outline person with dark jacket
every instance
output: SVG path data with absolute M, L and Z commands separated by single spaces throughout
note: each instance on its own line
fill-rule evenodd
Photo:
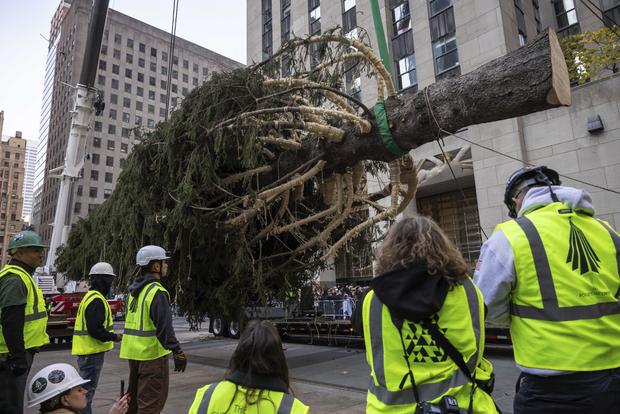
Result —
M 167 400 L 169 382 L 168 363 L 168 355 L 172 352 L 176 371 L 184 372 L 188 361 L 176 337 L 172 324 L 169 293 L 159 281 L 168 274 L 168 256 L 162 247 L 150 245 L 139 249 L 136 258 L 136 263 L 140 268 L 140 274 L 131 285 L 125 327 L 122 339 L 120 357 L 129 360 L 130 373 L 128 390 L 131 396 L 129 413 L 150 414 L 161 413 Z
M 372 282 L 372 288 L 363 299 L 361 315 L 367 360 L 371 371 L 371 380 L 368 388 L 366 414 L 382 413 L 407 414 L 416 412 L 423 407 L 430 412 L 442 406 L 456 412 L 461 409 L 471 413 L 490 414 L 498 412 L 490 393 L 493 366 L 483 358 L 484 344 L 484 305 L 482 296 L 467 273 L 467 265 L 458 250 L 434 221 L 422 216 L 401 219 L 391 227 L 380 249 L 377 260 L 377 275 Z
M 92 412 L 91 406 L 105 357 L 105 353 L 113 348 L 115 342 L 121 342 L 122 335 L 114 333 L 112 312 L 106 298 L 110 291 L 111 286 L 115 276 L 112 266 L 104 261 L 93 265 L 89 273 L 91 285 L 90 289 L 83 298 L 79 306 L 74 327 L 72 346 L 72 354 L 78 356 L 77 360 L 80 376 L 90 381 L 83 385 L 87 392 L 86 396 L 87 404 L 82 414 L 88 414 Z
M 46 332 L 47 320 L 46 305 L 41 291 L 36 284 L 32 276 L 35 270 L 43 262 L 45 245 L 37 233 L 30 231 L 23 231 L 14 235 L 9 242 L 9 253 L 12 257 L 9 263 L 0 270 L 0 414 L 19 414 L 23 412 L 23 399 L 27 378 L 37 349 L 50 342 Z

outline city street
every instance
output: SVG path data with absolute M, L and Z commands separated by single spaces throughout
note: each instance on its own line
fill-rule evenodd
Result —
M 363 413 L 365 406 L 365 396 L 368 379 L 368 370 L 362 349 L 351 349 L 291 343 L 285 343 L 286 354 L 294 391 L 296 396 L 311 407 L 313 413 Z M 169 395 L 164 413 L 171 414 L 186 413 L 198 388 L 208 383 L 222 379 L 229 359 L 236 346 L 236 340 L 228 339 L 215 339 L 206 333 L 207 324 L 203 325 L 204 329 L 198 332 L 189 332 L 187 323 L 181 318 L 176 318 L 174 322 L 177 335 L 189 360 L 188 370 L 184 373 L 176 373 L 171 370 Z M 94 414 L 106 414 L 111 403 L 119 394 L 121 378 L 128 382 L 127 362 L 118 358 L 118 345 L 114 350 L 108 353 L 94 404 Z M 510 355 L 500 354 L 491 354 L 490 358 L 495 367 L 497 380 L 494 395 L 498 404 L 504 413 L 511 413 L 514 387 L 518 372 Z M 75 358 L 71 356 L 67 344 L 57 345 L 37 355 L 31 374 L 49 363 L 59 362 L 74 363 Z M 25 412 L 29 414 L 33 414 L 38 411 L 34 408 Z M 122 329 L 122 323 L 117 323 L 116 330 Z

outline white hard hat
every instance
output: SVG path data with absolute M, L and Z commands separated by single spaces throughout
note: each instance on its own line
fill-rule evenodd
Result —
M 137 253 L 136 258 L 136 264 L 140 266 L 144 266 L 148 265 L 151 261 L 160 260 L 166 260 L 170 258 L 162 247 L 153 245 L 143 246 Z
M 105 262 L 99 262 L 92 266 L 90 270 L 89 275 L 105 275 L 116 276 L 111 265 L 109 263 Z
M 68 364 L 62 363 L 54 363 L 42 369 L 34 375 L 30 381 L 27 391 L 28 395 L 28 407 L 30 408 L 36 405 L 44 402 L 75 387 L 91 381 L 88 379 L 82 379 L 74 367 Z

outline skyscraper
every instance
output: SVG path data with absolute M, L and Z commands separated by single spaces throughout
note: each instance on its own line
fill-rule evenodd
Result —
M 104 112 L 95 118 L 92 128 L 92 137 L 87 144 L 87 155 L 81 177 L 73 185 L 71 223 L 82 217 L 111 195 L 126 158 L 139 139 L 134 132 L 135 128 L 153 129 L 166 115 L 168 81 L 170 77 L 170 106 L 173 110 L 190 91 L 207 80 L 212 72 L 237 68 L 243 66 L 237 62 L 181 38 L 176 38 L 174 56 L 169 56 L 170 34 L 131 17 L 110 9 L 107 18 L 98 67 L 96 85 L 103 96 L 106 106 Z M 61 21 L 54 70 L 54 88 L 52 94 L 47 150 L 45 156 L 44 178 L 41 193 L 38 226 L 45 241 L 50 239 L 52 231 L 50 224 L 54 219 L 59 181 L 50 177 L 49 170 L 62 166 L 70 125 L 70 111 L 73 105 L 74 85 L 79 77 L 87 32 L 91 2 L 84 0 L 73 0 Z

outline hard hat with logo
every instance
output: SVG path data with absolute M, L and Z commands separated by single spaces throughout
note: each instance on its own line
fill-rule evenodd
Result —
M 19 232 L 12 236 L 9 242 L 9 250 L 26 247 L 36 247 L 43 248 L 47 247 L 41 238 L 36 232 L 28 230 L 23 231 Z
M 512 174 L 507 181 L 505 189 L 504 202 L 508 208 L 510 217 L 516 218 L 517 214 L 515 210 L 515 205 L 512 199 L 518 195 L 524 189 L 539 186 L 544 186 L 561 185 L 559 174 L 555 171 L 545 166 L 539 166 L 535 167 L 527 167 L 519 169 Z
M 30 381 L 27 391 L 28 397 L 28 406 L 29 408 L 49 400 L 77 386 L 90 382 L 90 379 L 82 379 L 74 367 L 68 364 L 62 363 L 56 363 L 48 366 L 42 369 L 34 375 Z
M 90 276 L 95 275 L 105 275 L 114 277 L 116 276 L 111 265 L 112 264 L 110 264 L 106 262 L 99 262 L 94 265 L 90 268 L 89 274 Z
M 139 266 L 147 266 L 150 262 L 160 260 L 166 260 L 170 259 L 167 253 L 162 247 L 153 245 L 148 245 L 143 247 L 137 252 L 136 259 L 136 264 Z

